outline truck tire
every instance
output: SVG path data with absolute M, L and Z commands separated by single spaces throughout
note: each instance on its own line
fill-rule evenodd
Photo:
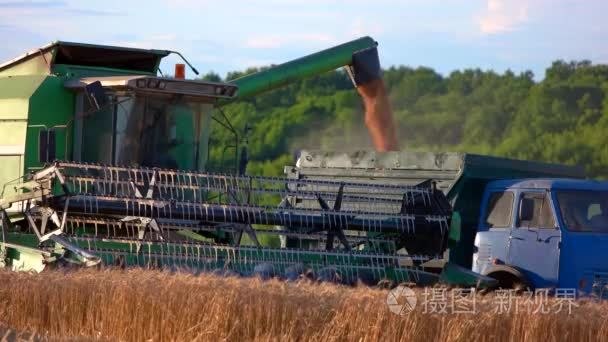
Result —
M 516 268 L 504 265 L 498 265 L 498 266 L 487 272 L 484 275 L 490 276 L 498 281 L 498 283 L 494 289 L 510 289 L 515 290 L 518 294 L 532 289 L 524 274 L 518 270 Z

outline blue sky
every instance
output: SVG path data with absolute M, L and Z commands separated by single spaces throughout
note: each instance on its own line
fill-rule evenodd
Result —
M 456 69 L 476 67 L 501 71 L 508 69 L 516 71 L 532 70 L 538 78 L 542 78 L 546 67 L 555 59 L 573 60 L 588 59 L 596 63 L 608 63 L 608 1 L 602 0 L 394 0 L 290 0 L 232 0 L 220 1 L 216 0 L 80 1 L 10 1 L 0 0 L 0 61 L 4 61 L 54 40 L 63 40 L 138 47 L 180 50 L 202 73 L 212 70 L 224 76 L 227 71 L 282 62 L 365 35 L 370 35 L 380 43 L 381 62 L 385 67 L 390 65 L 429 66 L 444 74 Z M 177 59 L 169 59 L 162 67 L 168 72 Z

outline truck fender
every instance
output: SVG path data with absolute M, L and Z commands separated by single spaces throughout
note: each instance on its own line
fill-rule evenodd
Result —
M 514 266 L 501 264 L 503 265 L 492 265 L 485 270 L 482 274 L 493 278 L 498 280 L 497 288 L 514 289 L 520 291 L 529 290 L 533 289 L 532 288 L 531 284 L 523 272 Z

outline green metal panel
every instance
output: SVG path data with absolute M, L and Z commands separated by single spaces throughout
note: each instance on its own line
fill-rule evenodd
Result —
M 0 77 L 0 145 L 19 146 L 25 145 L 25 136 L 27 128 L 27 124 L 30 108 L 30 99 L 40 85 L 44 80 L 45 76 L 32 75 L 28 76 L 24 76 Z M 0 154 L 2 154 L 2 148 L 0 148 Z
M 14 195 L 15 193 L 14 187 L 7 184 L 16 180 L 24 174 L 22 174 L 23 166 L 23 155 L 0 155 L 0 165 L 3 165 L 0 168 L 0 197 L 4 197 Z
M 348 65 L 352 63 L 352 53 L 378 45 L 371 37 L 363 37 L 356 40 L 291 61 L 257 73 L 229 81 L 239 86 L 238 94 L 238 98 L 246 98 L 290 83 L 297 80 L 316 75 Z
M 114 46 L 108 45 L 95 44 L 74 42 L 64 41 L 55 41 L 52 45 L 72 46 L 79 47 L 96 48 L 116 50 L 124 51 L 125 53 L 132 52 L 143 52 L 151 54 L 157 55 L 161 57 L 167 56 L 170 52 L 166 50 L 154 49 L 149 49 L 129 47 Z
M 27 120 L 27 115 L 29 108 L 29 98 L 28 96 L 16 98 L 2 98 L 2 94 L 0 94 L 0 120 Z M 7 86 L 11 86 L 10 79 L 0 79 L 0 89 L 3 89 Z
M 153 76 L 157 73 L 151 73 L 147 72 L 130 70 L 106 68 L 100 67 L 94 67 L 73 65 L 55 64 L 52 68 L 52 73 L 61 76 L 72 78 L 99 77 L 111 76 L 130 75 L 149 75 Z
M 449 261 L 453 263 L 468 268 L 471 266 L 473 250 L 473 244 L 476 233 L 479 214 L 481 201 L 486 185 L 491 179 L 461 179 L 455 187 L 453 188 L 448 196 L 451 199 L 454 211 L 458 213 L 461 219 L 461 225 L 460 240 L 454 245 L 450 247 Z
M 35 248 L 32 248 L 19 245 L 0 243 L 0 255 L 5 254 L 10 263 L 10 268 L 12 271 L 40 273 L 46 266 L 44 255 L 45 256 L 44 252 Z
M 22 100 L 26 100 L 37 90 L 39 86 L 44 80 L 46 76 L 42 75 L 24 75 L 20 76 L 14 76 L 0 77 L 0 100 L 18 100 L 15 104 L 23 106 Z M 8 106 L 3 102 L 0 108 L 0 113 L 8 112 L 16 110 L 9 104 Z M 25 118 L 26 116 L 21 115 L 20 118 Z
M 27 121 L 23 120 L 0 120 L 0 154 L 23 154 L 23 147 L 25 143 L 25 139 L 27 127 Z M 22 151 L 17 153 L 16 151 Z
M 70 124 L 70 120 L 73 118 L 74 106 L 74 94 L 62 86 L 65 79 L 53 76 L 47 76 L 43 81 L 35 92 L 31 95 L 28 122 L 28 126 L 25 150 L 25 169 L 36 168 L 43 166 L 38 161 L 38 140 L 39 128 L 31 127 L 37 125 L 44 125 L 49 128 Z M 71 125 L 68 129 L 62 128 L 56 128 L 56 153 L 57 159 L 64 159 L 68 157 L 71 149 L 71 141 L 66 146 L 66 132 L 71 129 Z
M 46 76 L 34 75 L 29 75 L 25 76 L 20 76 L 0 77 L 0 165 L 3 165 L 0 169 L 0 192 L 4 189 L 5 184 L 15 180 L 24 175 L 24 157 L 29 111 L 30 113 L 30 99 L 44 80 Z M 4 195 L 9 195 L 14 194 L 14 187 L 7 186 Z

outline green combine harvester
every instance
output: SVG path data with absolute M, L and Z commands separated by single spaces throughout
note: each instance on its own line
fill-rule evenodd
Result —
M 2 230 L 0 265 L 16 271 L 36 271 L 68 265 L 92 266 L 103 265 L 132 266 L 296 279 L 303 276 L 345 283 L 407 283 L 430 284 L 441 280 L 468 286 L 489 286 L 492 280 L 467 271 L 467 253 L 474 231 L 467 217 L 477 217 L 476 204 L 486 181 L 500 177 L 566 175 L 571 171 L 551 168 L 538 164 L 487 157 L 446 154 L 394 153 L 335 156 L 318 164 L 321 156 L 304 152 L 298 166 L 286 167 L 286 178 L 246 176 L 246 150 L 238 149 L 238 164 L 232 174 L 208 173 L 208 145 L 213 121 L 227 121 L 219 107 L 241 98 L 251 97 L 302 78 L 345 67 L 357 86 L 380 74 L 375 40 L 365 37 L 226 83 L 205 82 L 157 76 L 161 60 L 172 52 L 61 42 L 52 43 L 0 66 L 0 184 L 4 184 L 0 202 Z M 281 248 L 260 244 L 262 234 L 280 236 Z M 445 263 L 448 247 L 459 264 Z

